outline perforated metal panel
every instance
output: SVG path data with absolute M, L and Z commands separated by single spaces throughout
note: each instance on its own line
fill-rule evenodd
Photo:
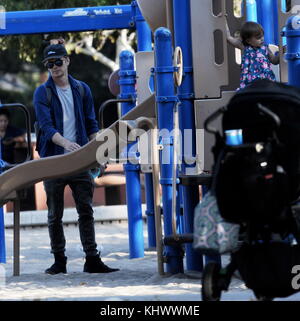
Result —
M 233 35 L 240 30 L 241 26 L 245 21 L 245 17 L 235 18 L 233 8 L 233 0 L 220 0 L 216 1 L 210 0 L 191 0 L 191 7 L 193 54 L 194 81 L 196 98 L 215 98 L 220 97 L 221 91 L 228 90 L 234 90 L 239 87 L 240 66 L 236 61 L 235 48 L 228 44 L 226 40 L 226 35 L 224 17 L 216 17 L 216 6 L 220 11 L 228 13 L 228 22 L 231 33 Z M 281 0 L 278 0 L 278 32 L 279 35 L 285 25 L 287 20 L 291 15 L 296 14 L 300 11 L 296 6 L 300 6 L 300 0 L 292 0 L 292 10 L 286 13 L 282 12 L 281 5 Z M 280 82 L 287 82 L 287 63 L 285 62 L 282 44 L 282 37 L 279 37 L 279 49 L 281 54 L 280 65 Z M 217 30 L 223 34 L 223 38 L 214 36 Z M 216 63 L 221 55 L 224 57 L 223 62 L 218 64 Z M 243 8 L 242 12 L 246 12 L 245 8 Z M 219 54 L 221 50 L 224 54 Z
M 235 53 L 235 49 L 227 44 L 225 28 L 225 18 L 216 16 L 220 12 L 227 12 L 228 16 L 228 23 L 232 33 L 243 23 L 244 18 L 236 18 L 233 13 L 233 1 L 227 0 L 220 0 L 218 12 L 213 6 L 214 1 L 210 0 L 191 0 L 191 13 L 193 53 L 194 83 L 196 98 L 217 98 L 221 96 L 221 89 L 232 90 L 238 87 L 239 83 L 240 66 L 236 63 Z
M 137 86 L 137 94 L 138 104 L 142 103 L 145 100 L 152 95 L 150 89 L 149 84 L 151 73 L 151 68 L 154 67 L 154 52 L 139 52 L 135 54 L 136 64 Z

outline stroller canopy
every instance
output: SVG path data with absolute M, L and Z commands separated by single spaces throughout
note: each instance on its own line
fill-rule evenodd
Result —
M 290 191 L 292 194 L 292 199 L 298 198 L 300 191 L 300 90 L 294 87 L 280 83 L 270 81 L 265 79 L 256 81 L 237 93 L 230 101 L 223 116 L 222 125 L 224 131 L 230 129 L 242 129 L 244 143 L 261 142 L 267 141 L 274 131 L 283 147 L 282 165 L 285 169 L 289 177 L 290 183 Z M 277 129 L 273 121 L 257 107 L 259 103 L 277 115 L 280 120 L 280 125 Z

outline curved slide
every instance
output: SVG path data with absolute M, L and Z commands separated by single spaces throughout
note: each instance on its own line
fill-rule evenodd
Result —
M 116 144 L 111 148 L 113 150 L 127 145 L 126 137 L 119 137 L 119 129 L 122 122 L 137 120 L 138 118 L 142 119 L 141 126 L 145 125 L 144 119 L 149 118 L 156 118 L 155 103 L 155 98 L 154 94 L 137 106 L 113 124 L 107 129 L 99 132 L 96 138 L 78 150 L 64 155 L 54 156 L 30 161 L 19 165 L 3 173 L 0 177 L 0 206 L 4 205 L 8 200 L 12 199 L 17 191 L 41 181 L 54 178 L 75 174 L 94 167 L 102 160 L 96 158 L 97 149 L 105 142 L 105 138 L 109 130 L 114 132 L 116 136 Z M 139 126 L 139 122 L 136 122 L 137 129 Z M 103 162 L 105 158 L 103 154 Z

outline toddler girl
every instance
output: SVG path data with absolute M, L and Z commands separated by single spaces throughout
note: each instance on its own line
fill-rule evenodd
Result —
M 245 88 L 250 83 L 258 79 L 268 79 L 274 81 L 276 80 L 274 73 L 271 68 L 271 64 L 279 64 L 279 57 L 276 52 L 275 56 L 271 51 L 268 45 L 264 44 L 264 31 L 261 25 L 255 22 L 250 21 L 243 24 L 240 33 L 240 37 L 232 37 L 228 26 L 227 19 L 225 19 L 226 25 L 227 41 L 233 46 L 242 50 L 241 74 L 240 81 L 240 89 Z

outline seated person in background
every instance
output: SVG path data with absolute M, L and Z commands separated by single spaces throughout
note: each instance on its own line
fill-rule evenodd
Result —
M 15 163 L 14 155 L 14 151 L 16 147 L 22 147 L 25 142 L 25 130 L 9 125 L 10 115 L 9 110 L 2 107 L 0 110 L 0 129 L 1 151 L 1 159 L 8 163 Z

